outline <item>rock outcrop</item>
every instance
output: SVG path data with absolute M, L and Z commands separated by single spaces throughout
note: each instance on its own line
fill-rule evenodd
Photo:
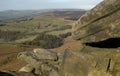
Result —
M 83 15 L 78 21 L 73 28 L 73 38 L 75 39 L 79 39 L 83 41 L 83 43 L 90 42 L 96 42 L 105 40 L 109 38 L 111 38 L 120 37 L 120 26 L 119 28 L 120 22 L 120 1 L 118 0 L 105 0 L 99 4 L 94 8 L 88 12 Z
M 120 64 L 119 66 L 120 62 L 119 58 L 120 56 L 120 49 L 115 49 L 117 48 L 112 49 L 104 48 L 100 49 L 102 48 L 96 48 L 92 47 L 84 46 L 84 48 L 78 52 L 68 51 L 64 54 L 63 63 L 62 61 L 60 76 L 119 76 L 120 74 Z
M 28 64 L 22 68 L 20 69 L 20 73 L 30 74 L 34 74 L 42 76 L 119 76 L 120 74 L 120 65 L 119 67 L 120 62 L 119 57 L 120 59 L 120 48 L 109 49 L 107 48 L 98 48 L 86 46 L 82 46 L 84 47 L 79 51 L 77 51 L 65 50 L 63 54 L 57 53 L 55 53 L 49 50 L 41 49 L 36 49 L 34 50 L 38 53 L 39 51 L 39 54 L 35 54 L 35 52 L 24 52 L 19 54 L 18 57 L 20 59 L 21 59 L 25 60 Z M 44 55 L 46 59 L 42 59 L 42 54 Z M 41 52 L 44 51 L 46 52 Z M 57 60 L 56 58 L 57 56 Z
M 30 72 L 35 72 L 33 73 L 38 74 L 44 76 L 59 76 L 58 73 L 59 70 L 58 69 L 60 68 L 62 57 L 63 57 L 62 54 L 57 53 L 50 51 L 52 50 L 42 49 L 34 49 L 36 50 L 21 53 L 18 55 L 18 59 L 22 59 L 26 61 L 28 64 L 29 65 L 27 65 L 19 70 L 19 71 Z

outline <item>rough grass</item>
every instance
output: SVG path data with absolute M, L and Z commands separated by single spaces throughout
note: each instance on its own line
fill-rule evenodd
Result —
M 26 41 L 30 41 L 34 39 L 39 34 L 45 32 L 50 35 L 57 35 L 66 33 L 71 31 L 71 29 L 63 30 L 62 31 L 60 30 L 58 31 L 54 30 L 62 27 L 66 27 L 64 26 L 73 24 L 74 21 L 68 20 L 64 20 L 64 18 L 57 17 L 53 16 L 39 15 L 35 16 L 31 19 L 33 20 L 25 20 L 23 21 L 21 20 L 25 18 L 18 19 L 10 20 L 3 22 L 7 25 L 6 26 L 2 26 L 1 25 L 0 30 L 8 31 L 6 30 L 13 31 L 18 31 L 25 34 L 26 35 L 22 35 L 24 36 L 20 38 L 22 39 L 15 40 L 14 43 L 22 43 Z M 2 40 L 0 40 L 0 42 L 5 42 Z
M 63 18 L 59 18 L 52 16 L 37 16 L 33 17 L 33 20 L 29 21 L 22 21 L 18 23 L 15 21 L 9 21 L 5 24 L 7 25 L 0 28 L 2 30 L 13 30 L 22 31 L 26 31 L 30 32 L 32 30 L 38 28 L 36 27 L 40 25 L 42 29 L 46 30 L 44 29 L 46 29 L 45 25 L 46 26 L 49 24 L 60 26 L 63 26 L 72 23 L 70 22 L 74 22 L 72 21 L 66 20 L 66 22 Z M 50 26 L 49 29 L 54 29 L 54 27 Z
M 47 33 L 47 34 L 52 35 L 56 35 L 57 36 L 61 34 L 65 34 L 66 33 L 71 32 L 71 29 L 67 29 L 67 30 L 62 31 L 64 30 L 60 31 L 52 31 Z
M 25 42 L 34 40 L 38 35 L 34 35 L 32 36 L 28 36 L 21 39 L 14 41 L 17 43 L 24 43 Z
M 5 23 L 5 26 L 0 26 L 0 30 L 3 31 L 8 31 L 6 30 L 13 31 L 18 31 L 24 33 L 24 35 L 19 39 L 12 41 L 5 41 L 2 39 L 0 39 L 0 56 L 1 54 L 0 59 L 0 70 L 6 69 L 9 70 L 16 70 L 21 69 L 19 68 L 25 65 L 22 61 L 16 59 L 16 56 L 18 52 L 25 51 L 29 51 L 34 49 L 35 48 L 39 48 L 36 46 L 27 46 L 21 45 L 19 44 L 27 41 L 31 41 L 35 39 L 39 34 L 44 32 L 47 31 L 46 33 L 50 35 L 56 35 L 58 36 L 59 34 L 63 34 L 71 31 L 71 29 L 64 30 L 60 31 L 62 30 L 57 31 L 54 29 L 57 29 L 63 27 L 67 25 L 71 25 L 75 22 L 74 21 L 68 20 L 64 20 L 64 17 L 60 18 L 62 17 L 56 17 L 51 15 L 51 16 L 41 15 L 39 15 L 32 17 L 32 20 L 29 20 L 21 21 L 25 19 L 23 18 L 21 18 L 12 20 L 8 20 L 2 23 Z M 72 43 L 70 45 L 69 44 L 69 43 L 65 45 L 66 46 L 62 48 L 64 49 L 60 49 L 62 50 L 58 49 L 60 48 L 56 49 L 60 51 L 63 50 L 69 45 L 70 46 Z

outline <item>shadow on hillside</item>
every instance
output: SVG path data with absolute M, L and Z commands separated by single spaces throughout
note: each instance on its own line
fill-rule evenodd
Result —
M 120 38 L 111 38 L 106 40 L 98 42 L 85 43 L 85 45 L 93 47 L 104 48 L 116 48 L 120 47 Z

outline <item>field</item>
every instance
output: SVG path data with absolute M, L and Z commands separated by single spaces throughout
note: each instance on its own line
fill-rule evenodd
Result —
M 62 52 L 66 49 L 76 50 L 80 49 L 80 42 L 78 41 L 73 40 L 71 36 L 71 29 L 74 24 L 79 17 L 85 12 L 81 11 L 64 11 L 62 12 L 57 11 L 53 12 L 49 12 L 38 14 L 34 16 L 18 18 L 16 19 L 12 19 L 8 20 L 0 21 L 0 70 L 16 70 L 20 69 L 20 67 L 24 66 L 26 63 L 17 59 L 17 54 L 20 52 L 27 51 L 31 51 L 36 48 L 42 48 L 51 49 L 54 51 L 58 52 Z M 54 43 L 57 46 L 53 46 Z M 71 47 L 72 44 L 74 44 L 75 45 Z M 43 37 L 45 38 L 42 38 Z

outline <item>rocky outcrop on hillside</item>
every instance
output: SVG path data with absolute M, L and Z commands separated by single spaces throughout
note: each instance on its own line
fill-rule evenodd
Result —
M 19 54 L 18 57 L 18 59 L 26 60 L 25 61 L 29 64 L 27 65 L 19 70 L 19 71 L 24 72 L 32 72 L 39 75 L 44 76 L 59 76 L 58 72 L 60 68 L 62 61 L 62 59 L 63 55 L 59 53 L 52 52 L 51 50 L 43 49 L 35 49 L 32 51 L 24 52 Z
M 99 4 L 94 8 L 88 12 L 83 15 L 78 21 L 73 28 L 73 38 L 75 39 L 79 39 L 83 41 L 84 43 L 89 42 L 96 42 L 108 39 L 109 38 L 111 38 L 120 37 L 120 26 L 119 28 L 120 22 L 120 1 L 118 0 L 105 0 Z
M 50 51 L 52 50 L 42 49 L 37 49 L 33 50 L 33 52 L 31 51 L 20 53 L 18 56 L 19 59 L 21 59 L 25 60 L 28 64 L 20 69 L 19 71 L 20 73 L 23 72 L 34 74 L 42 76 L 119 76 L 120 74 L 120 65 L 119 67 L 120 62 L 119 57 L 120 59 L 120 48 L 109 49 L 107 48 L 98 48 L 86 46 L 82 46 L 84 47 L 79 51 L 75 51 L 77 52 L 67 49 L 63 52 L 65 53 L 57 53 Z

